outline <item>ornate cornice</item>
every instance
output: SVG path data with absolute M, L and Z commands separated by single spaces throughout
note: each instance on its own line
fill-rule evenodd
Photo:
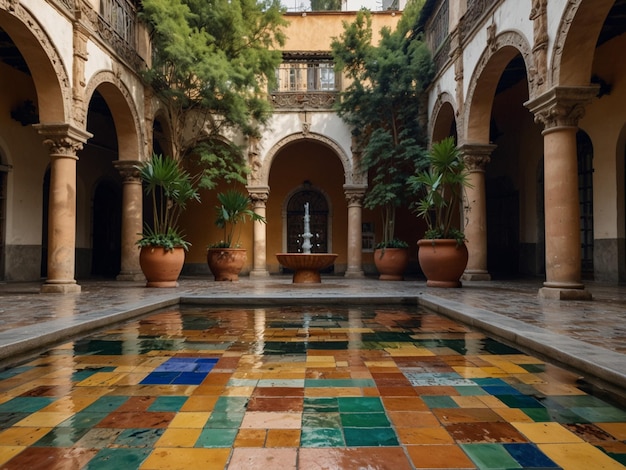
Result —
M 33 126 L 44 139 L 43 144 L 48 147 L 51 156 L 71 157 L 76 159 L 76 153 L 83 148 L 83 144 L 93 135 L 83 130 L 66 123 L 60 123 L 58 124 L 35 124 Z
M 491 161 L 491 155 L 497 146 L 492 144 L 462 144 L 459 148 L 465 164 L 469 172 L 484 172 L 488 163 Z
M 136 183 L 141 183 L 140 172 L 138 166 L 142 164 L 140 161 L 124 160 L 117 160 L 112 163 L 122 177 L 123 182 Z
M 585 111 L 585 107 L 597 94 L 598 90 L 598 86 L 590 86 L 586 87 L 555 87 L 542 95 L 523 104 L 535 115 L 535 122 L 544 125 L 544 132 L 551 129 L 565 127 L 577 127 L 579 121 L 584 115 Z
M 367 189 L 367 185 L 355 185 L 345 184 L 343 187 L 348 207 L 361 207 Z

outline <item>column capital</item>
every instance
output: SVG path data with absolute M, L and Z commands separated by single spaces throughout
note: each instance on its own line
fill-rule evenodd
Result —
M 123 182 L 128 182 L 135 183 L 141 181 L 139 166 L 141 163 L 140 161 L 128 160 L 117 160 L 113 162 L 113 166 L 115 167 L 122 177 Z
M 492 144 L 470 143 L 459 146 L 459 150 L 462 156 L 468 171 L 473 172 L 480 171 L 484 172 L 488 163 L 490 162 L 490 156 L 497 146 Z
M 267 186 L 246 186 L 250 198 L 255 206 L 260 205 L 265 206 L 266 203 L 269 197 L 269 192 L 270 188 Z
M 584 116 L 585 110 L 585 106 L 597 95 L 599 86 L 583 86 L 581 87 L 555 87 L 534 99 L 528 101 L 524 104 L 534 115 L 535 122 L 544 126 L 544 132 L 557 128 L 570 127 L 577 127 L 580 119 Z
M 46 124 L 42 123 L 33 125 L 37 132 L 44 137 L 43 144 L 48 147 L 51 155 L 70 157 L 76 157 L 76 152 L 82 149 L 87 140 L 93 136 L 92 134 L 76 127 L 68 123 L 60 123 Z
M 344 193 L 349 206 L 357 206 L 360 208 L 368 186 L 364 185 L 344 184 Z

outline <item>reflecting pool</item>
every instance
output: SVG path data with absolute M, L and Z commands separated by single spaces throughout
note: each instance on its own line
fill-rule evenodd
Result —
M 520 468 L 613 469 L 626 465 L 626 411 L 580 389 L 577 376 L 501 343 L 452 320 L 417 307 L 377 306 L 270 307 L 242 309 L 183 306 L 163 311 L 55 348 L 28 363 L 0 372 L 0 469 L 265 469 L 309 469 Z

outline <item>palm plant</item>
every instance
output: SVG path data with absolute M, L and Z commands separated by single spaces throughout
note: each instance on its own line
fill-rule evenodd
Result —
M 409 188 L 415 192 L 422 192 L 423 196 L 413 207 L 414 211 L 426 221 L 428 228 L 423 238 L 430 239 L 455 239 L 459 245 L 465 241 L 465 236 L 455 223 L 458 219 L 458 212 L 463 200 L 463 192 L 466 187 L 471 187 L 468 178 L 469 174 L 453 137 L 449 137 L 433 144 L 428 154 L 429 168 L 419 172 L 408 179 Z
M 224 230 L 224 239 L 211 247 L 216 248 L 237 248 L 241 245 L 239 241 L 241 236 L 242 226 L 239 224 L 247 219 L 264 223 L 266 222 L 265 218 L 252 210 L 250 197 L 237 190 L 232 189 L 224 192 L 220 192 L 217 196 L 219 204 L 216 207 L 216 214 L 215 225 Z
M 189 248 L 189 242 L 185 241 L 178 225 L 179 216 L 186 207 L 187 202 L 191 200 L 199 201 L 199 196 L 192 177 L 180 166 L 179 162 L 170 157 L 153 154 L 150 160 L 138 167 L 144 186 L 145 193 L 151 197 L 153 216 L 152 225 L 146 224 L 141 239 L 137 242 L 140 247 L 152 245 L 163 247 L 166 251 L 170 251 L 177 247 Z

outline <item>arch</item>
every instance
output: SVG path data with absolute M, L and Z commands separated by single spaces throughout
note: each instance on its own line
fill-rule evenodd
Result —
M 366 175 L 361 174 L 356 171 L 352 161 L 344 151 L 340 145 L 333 140 L 325 136 L 315 133 L 309 132 L 307 133 L 295 133 L 287 136 L 274 144 L 262 161 L 258 161 L 258 155 L 252 151 L 251 163 L 252 173 L 250 176 L 251 182 L 250 186 L 268 186 L 270 170 L 273 162 L 276 157 L 284 147 L 297 141 L 306 140 L 322 144 L 329 148 L 340 158 L 344 171 L 345 184 L 366 184 Z
M 552 86 L 585 86 L 589 84 L 597 40 L 608 13 L 614 4 L 614 0 L 569 0 L 565 8 L 556 34 L 550 69 L 552 71 L 550 78 Z
M 43 123 L 54 123 L 67 122 L 71 114 L 71 89 L 68 74 L 61 58 L 44 29 L 32 15 L 18 2 L 12 2 L 13 11 L 9 11 L 0 9 L 0 25 L 9 35 L 19 50 L 27 64 L 31 74 L 37 94 L 39 121 Z
M 122 199 L 122 193 L 119 183 L 108 177 L 104 177 L 97 181 L 92 194 L 92 206 L 93 210 L 92 225 L 93 236 L 92 245 L 91 274 L 98 276 L 113 277 L 120 272 L 121 249 Z
M 487 49 L 483 53 L 478 61 L 471 78 L 465 108 L 466 115 L 463 121 L 465 128 L 464 136 L 467 143 L 489 143 L 489 138 L 491 113 L 497 85 L 503 72 L 512 59 L 520 53 L 522 57 L 527 71 L 532 63 L 531 48 L 526 39 L 516 32 L 508 31 L 497 36 Z
M 165 109 L 160 108 L 155 112 L 152 124 L 152 140 L 151 144 L 152 152 L 159 153 L 165 155 L 173 155 L 172 140 L 172 133 L 171 124 Z
M 451 135 L 458 137 L 458 122 L 456 118 L 456 104 L 450 93 L 444 92 L 438 97 L 432 112 L 432 115 L 429 124 L 429 130 L 430 142 L 437 142 Z
M 143 160 L 143 146 L 139 144 L 143 141 L 143 130 L 141 126 L 138 112 L 129 90 L 123 82 L 117 78 L 112 71 L 102 71 L 94 75 L 88 84 L 85 95 L 89 102 L 96 88 L 107 103 L 113 117 L 118 141 L 118 160 Z

